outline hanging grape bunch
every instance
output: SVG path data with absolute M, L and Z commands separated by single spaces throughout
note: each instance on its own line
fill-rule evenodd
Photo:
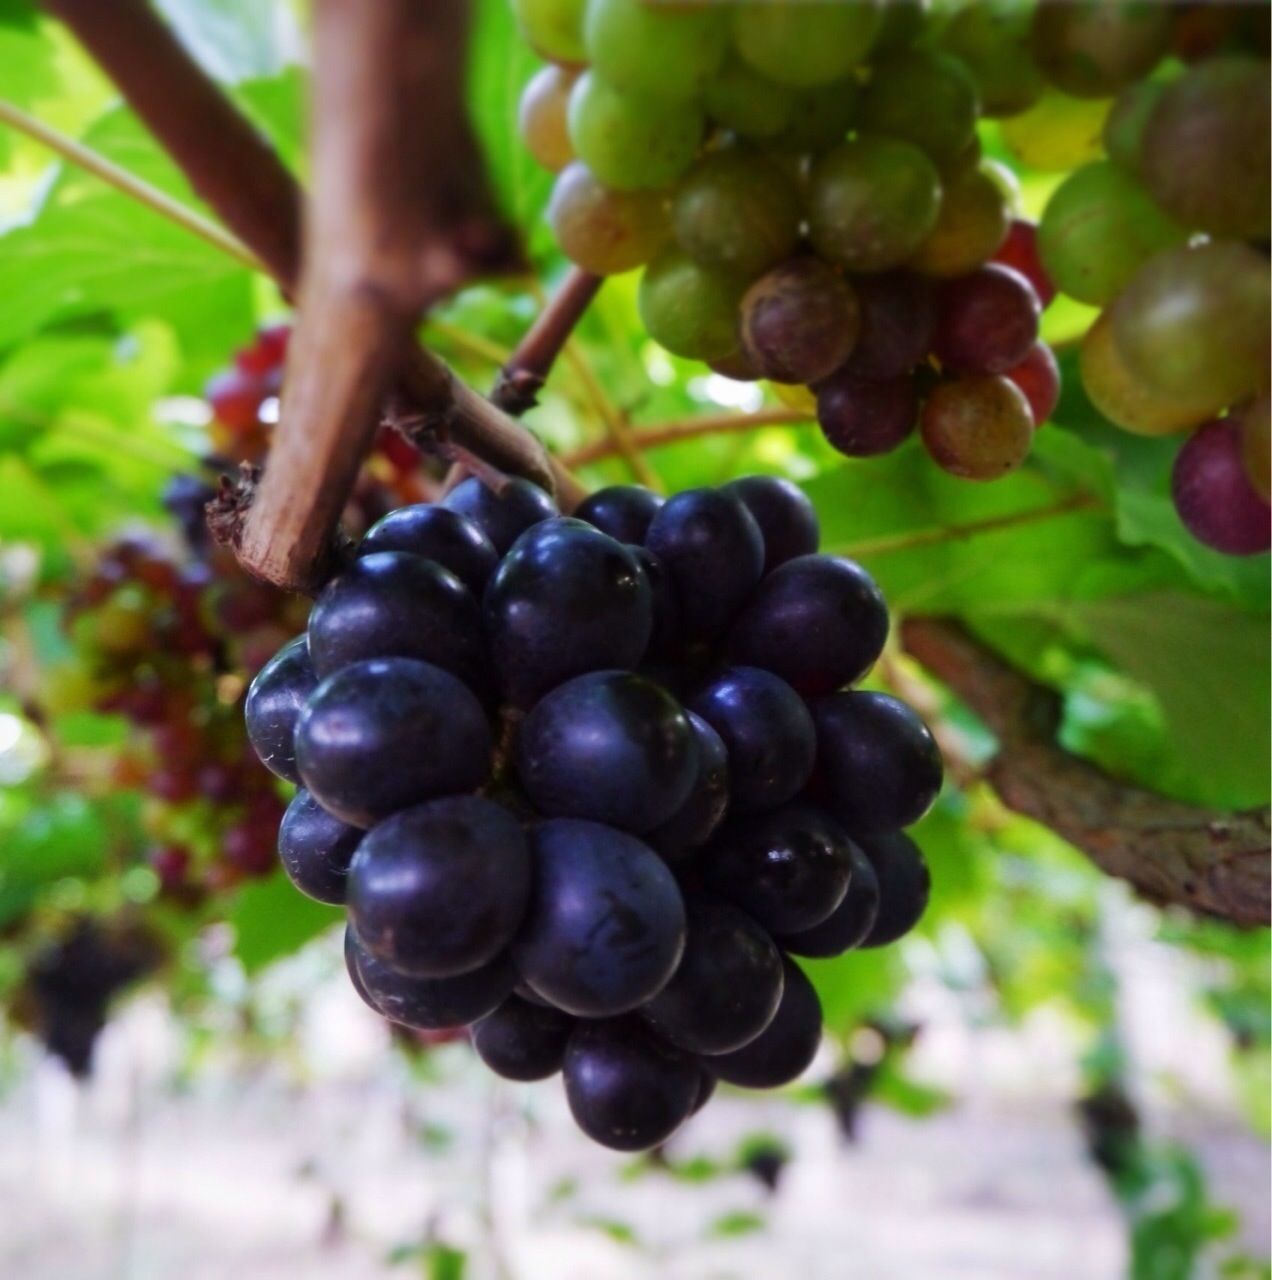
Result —
M 795 956 L 821 957 L 893 942 L 916 923 L 927 901 L 928 869 L 905 831 L 934 801 L 943 771 L 931 734 L 908 705 L 881 693 L 853 690 L 882 652 L 889 620 L 875 582 L 854 562 L 818 553 L 818 521 L 805 495 L 784 480 L 758 476 L 666 499 L 634 486 L 600 490 L 567 519 L 533 484 L 512 480 L 496 491 L 469 477 L 437 505 L 406 506 L 377 523 L 314 604 L 306 634 L 283 648 L 254 680 L 245 706 L 249 736 L 264 764 L 299 787 L 279 830 L 280 860 L 303 893 L 347 908 L 346 957 L 352 982 L 370 1007 L 397 1023 L 426 1030 L 472 1023 L 475 1049 L 496 1074 L 528 1082 L 562 1071 L 570 1109 L 587 1135 L 613 1149 L 639 1150 L 661 1142 L 706 1101 L 717 1080 L 755 1089 L 789 1083 L 808 1066 L 820 1041 L 821 1007 Z

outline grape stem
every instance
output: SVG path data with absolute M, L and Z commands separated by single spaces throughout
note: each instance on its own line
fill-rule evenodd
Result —
M 1030 680 L 953 620 L 911 617 L 901 625 L 902 647 L 973 710 L 997 737 L 998 749 L 984 773 L 1005 806 L 1048 827 L 1086 854 L 1105 873 L 1128 881 L 1145 897 L 1159 904 L 1177 904 L 1245 926 L 1267 925 L 1272 910 L 1272 867 L 1268 859 L 1272 817 L 1267 809 L 1230 813 L 1185 805 L 1110 776 L 1058 745 L 1063 703 L 1055 692 Z

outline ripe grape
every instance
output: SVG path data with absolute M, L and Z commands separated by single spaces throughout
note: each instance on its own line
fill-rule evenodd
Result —
M 1103 98 L 1147 75 L 1164 55 L 1169 44 L 1172 15 L 1171 6 L 1150 0 L 1040 0 L 1032 19 L 1031 44 L 1034 60 L 1048 80 L 1062 91 L 1080 98 Z
M 575 509 L 574 516 L 591 524 L 619 542 L 639 545 L 643 543 L 652 519 L 666 500 L 651 490 L 638 485 L 615 485 L 598 490 L 589 496 Z
M 993 118 L 1017 114 L 1033 105 L 1043 93 L 1043 80 L 1028 51 L 1030 11 L 1013 0 L 974 0 L 957 11 L 939 33 L 940 47 L 959 61 L 975 82 L 982 115 Z
M 773 672 L 804 696 L 828 693 L 861 679 L 878 659 L 887 637 L 888 615 L 882 594 L 871 576 L 853 560 L 823 554 L 802 556 L 780 566 L 761 582 L 737 618 L 727 640 L 731 661 Z
M 1011 154 L 1025 166 L 1047 172 L 1066 172 L 1098 158 L 1102 148 L 1102 130 L 1109 106 L 1107 100 L 1088 100 L 1048 90 L 1035 104 L 1026 111 L 1003 121 L 1001 128 L 1002 138 Z
M 401 507 L 389 513 L 373 525 L 362 538 L 358 548 L 358 556 L 388 551 L 409 553 L 434 562 L 452 573 L 479 599 L 499 560 L 499 553 L 481 528 L 467 517 L 440 505 L 420 503 Z
M 1018 386 L 1003 376 L 975 375 L 941 383 L 932 390 L 920 413 L 920 434 L 932 458 L 947 472 L 972 480 L 993 480 L 1021 465 L 1031 448 L 1034 423 L 1029 403 Z
M 597 275 L 619 274 L 649 262 L 670 234 L 668 203 L 665 193 L 657 191 L 614 191 L 602 186 L 584 164 L 572 162 L 559 175 L 554 185 L 546 216 L 561 250 L 572 262 Z
M 847 358 L 856 340 L 858 325 L 857 302 L 849 284 L 816 257 L 799 257 L 780 264 L 750 286 L 741 302 L 741 338 L 744 351 L 764 377 L 780 382 L 806 384 L 828 376 Z
M 828 794 L 830 809 L 856 837 L 899 829 L 919 820 L 933 803 L 941 785 L 943 769 L 940 753 L 928 728 L 909 705 L 882 693 L 854 691 L 834 694 L 813 702 L 812 711 L 817 733 L 817 772 Z
M 652 623 L 650 637 L 644 657 L 645 663 L 674 661 L 683 654 L 684 644 L 681 607 L 671 576 L 659 558 L 645 547 L 630 546 L 650 588 Z
M 348 868 L 363 833 L 327 813 L 307 791 L 300 788 L 288 807 L 278 832 L 278 851 L 283 867 L 291 881 L 299 890 L 317 901 L 337 905 L 345 903 Z
M 518 970 L 536 993 L 564 1011 L 588 1018 L 610 1017 L 645 1004 L 665 986 L 680 960 L 685 940 L 685 907 L 673 875 L 656 853 L 635 837 L 600 824 L 574 819 L 550 819 L 530 830 L 534 863 L 534 878 L 529 908 L 512 951 Z
M 1035 428 L 1041 426 L 1049 420 L 1057 405 L 1060 393 L 1060 377 L 1059 366 L 1051 349 L 1046 343 L 1036 342 L 1030 349 L 1023 360 L 1004 375 L 1021 390 L 1029 404 Z
M 1266 552 L 1272 544 L 1272 510 L 1251 482 L 1242 461 L 1241 426 L 1230 418 L 1206 423 L 1191 436 L 1176 457 L 1171 480 L 1172 499 L 1182 522 L 1199 542 L 1234 557 Z
M 959 373 L 1003 373 L 1019 364 L 1038 337 L 1040 305 L 1027 280 L 1009 267 L 989 263 L 963 277 L 943 283 L 936 293 L 936 319 L 932 351 L 945 368 Z
M 591 65 L 606 82 L 626 93 L 689 99 L 697 97 L 722 62 L 730 40 L 726 14 L 712 7 L 652 5 L 640 0 L 589 0 L 584 18 L 584 38 Z
M 863 0 L 859 3 L 815 6 L 785 3 L 781 0 L 764 0 L 739 6 L 734 10 L 733 37 L 737 50 L 748 63 L 769 80 L 798 88 L 809 88 L 842 79 L 862 61 L 880 25 L 882 5 L 879 0 Z
M 930 894 L 930 874 L 919 847 L 903 832 L 864 837 L 860 844 L 875 871 L 879 887 L 879 907 L 874 923 L 860 944 L 864 949 L 888 945 L 910 931 L 923 915 Z
M 710 361 L 730 357 L 737 349 L 737 309 L 747 282 L 737 275 L 703 267 L 678 248 L 667 247 L 649 264 L 641 279 L 638 297 L 640 316 L 649 335 L 673 354 Z
M 1038 231 L 1037 225 L 1017 217 L 1011 221 L 1007 234 L 1001 245 L 992 257 L 991 261 L 1016 270 L 1027 279 L 1044 310 L 1055 297 L 1056 289 L 1047 272 L 1039 255 L 1037 239 Z
M 846 372 L 851 362 L 818 386 L 817 419 L 825 438 L 838 451 L 848 457 L 868 457 L 890 452 L 906 440 L 917 425 L 919 401 L 914 379 L 908 374 L 881 380 L 859 378 Z
M 808 202 L 809 236 L 819 254 L 856 272 L 877 272 L 896 267 L 913 255 L 937 227 L 942 187 L 937 170 L 922 151 L 905 141 L 862 135 L 835 148 L 819 158 L 813 170 Z
M 305 638 L 301 637 L 285 646 L 257 674 L 248 690 L 244 711 L 248 737 L 260 761 L 274 773 L 290 782 L 299 782 L 294 741 L 296 725 L 306 700 L 318 684 L 310 662 Z
M 1272 405 L 1267 394 L 1235 411 L 1234 416 L 1240 424 L 1242 439 L 1242 456 L 1247 476 L 1256 490 L 1265 501 L 1272 499 L 1272 423 L 1269 418 Z
M 530 854 L 519 824 L 506 807 L 478 796 L 462 795 L 436 800 L 390 815 L 365 835 L 349 867 L 347 896 L 350 920 L 363 947 L 398 972 L 433 978 L 451 977 L 487 965 L 509 944 L 525 910 L 530 890 Z
M 852 284 L 858 299 L 860 322 L 858 339 L 848 360 L 838 372 L 857 379 L 881 381 L 897 378 L 912 371 L 929 352 L 935 319 L 932 285 L 922 277 L 901 271 L 856 278 Z
M 782 957 L 768 934 L 747 914 L 726 902 L 703 894 L 687 899 L 687 941 L 681 962 L 667 986 L 639 1012 L 663 1039 L 680 1049 L 691 1053 L 714 1054 L 732 1051 L 755 1039 L 773 1019 L 781 999 L 783 979 Z
M 574 1020 L 562 1012 L 521 999 L 514 995 L 474 1025 L 472 1032 L 473 1047 L 486 1066 L 502 1078 L 522 1082 L 546 1079 L 561 1069 Z
M 231 368 L 214 375 L 203 391 L 216 421 L 232 433 L 247 433 L 258 425 L 261 406 L 267 394 L 260 377 L 238 368 Z
M 695 744 L 695 774 L 688 796 L 670 817 L 644 836 L 649 844 L 665 858 L 673 861 L 706 842 L 721 822 L 728 808 L 729 780 L 727 751 L 718 733 L 704 720 L 693 712 L 685 711 L 685 715 L 693 732 Z
M 862 131 L 901 139 L 918 147 L 939 166 L 956 156 L 968 143 L 975 131 L 978 103 L 975 82 L 960 60 L 933 49 L 915 48 L 884 57 L 872 66 L 871 80 L 863 94 L 858 114 L 858 125 Z
M 933 228 L 908 261 L 910 268 L 924 275 L 942 278 L 964 276 L 992 258 L 1006 239 L 1010 218 L 1004 197 L 999 187 L 977 167 L 945 179 L 939 208 Z
M 513 0 L 513 10 L 522 36 L 540 57 L 553 62 L 568 64 L 579 64 L 585 62 L 587 56 L 583 40 L 583 21 L 587 0 Z
M 576 77 L 573 73 L 557 66 L 548 66 L 539 70 L 524 87 L 518 109 L 518 129 L 525 146 L 537 163 L 550 172 L 558 172 L 573 160 L 574 155 L 568 132 L 567 116 L 568 100 Z
M 552 500 L 540 487 L 521 479 L 510 479 L 496 491 L 477 477 L 469 477 L 453 488 L 441 501 L 442 507 L 467 517 L 484 533 L 501 557 L 525 530 L 559 514 Z
M 790 481 L 772 475 L 756 475 L 739 479 L 724 486 L 722 491 L 737 496 L 747 508 L 760 528 L 765 550 L 763 573 L 768 574 L 779 565 L 796 557 L 816 552 L 819 542 L 819 522 L 812 503 L 799 487 Z
M 492 742 L 489 726 L 478 700 L 456 677 L 437 667 L 406 658 L 384 658 L 351 664 L 324 680 L 310 696 L 295 728 L 296 757 L 301 780 L 325 810 L 351 825 L 367 827 L 398 810 L 438 796 L 476 790 L 490 775 Z
M 840 955 L 863 944 L 873 928 L 880 909 L 880 882 L 871 862 L 857 842 L 850 842 L 851 872 L 847 892 L 838 907 L 825 920 L 809 929 L 782 936 L 779 940 L 783 950 L 793 954 L 813 958 L 828 958 Z
M 703 88 L 701 102 L 711 119 L 742 137 L 755 139 L 768 138 L 781 133 L 790 118 L 795 96 L 790 89 L 766 79 L 735 56 L 729 56 Z

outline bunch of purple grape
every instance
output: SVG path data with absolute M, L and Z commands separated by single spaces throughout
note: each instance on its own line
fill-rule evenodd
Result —
M 529 1082 L 561 1071 L 575 1121 L 593 1140 L 622 1151 L 660 1144 L 706 1101 L 717 1081 L 763 1089 L 791 1082 L 811 1064 L 822 1034 L 819 998 L 792 956 L 825 957 L 895 941 L 922 916 L 930 880 L 921 852 L 902 831 L 925 813 L 941 787 L 942 763 L 931 733 L 911 708 L 887 694 L 853 689 L 881 655 L 889 623 L 874 580 L 853 561 L 817 552 L 820 531 L 811 503 L 795 485 L 769 476 L 663 497 L 635 486 L 602 489 L 566 518 L 540 489 L 516 479 L 495 490 L 470 477 L 438 504 L 402 507 L 376 524 L 314 604 L 306 634 L 283 648 L 255 679 L 246 702 L 247 731 L 264 764 L 300 787 L 280 827 L 280 859 L 303 893 L 347 908 L 346 958 L 353 984 L 371 1007 L 397 1023 L 428 1029 L 472 1024 L 476 1051 L 498 1075 Z

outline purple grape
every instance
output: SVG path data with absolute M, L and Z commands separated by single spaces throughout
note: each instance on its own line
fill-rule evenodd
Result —
M 1271 510 L 1250 481 L 1242 461 L 1241 427 L 1230 419 L 1210 421 L 1195 432 L 1177 454 L 1172 474 L 1172 499 L 1181 520 L 1197 540 L 1218 551 L 1237 557 L 1266 552 L 1272 544 Z

